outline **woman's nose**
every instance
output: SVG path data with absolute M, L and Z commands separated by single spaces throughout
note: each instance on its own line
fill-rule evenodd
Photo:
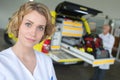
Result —
M 32 35 L 30 36 L 36 36 L 36 28 L 31 28 L 30 34 Z

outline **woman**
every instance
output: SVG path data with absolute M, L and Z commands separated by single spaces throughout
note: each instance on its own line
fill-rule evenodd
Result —
M 42 53 L 35 51 L 33 48 L 34 45 L 40 42 L 51 35 L 54 31 L 54 27 L 51 22 L 51 16 L 47 7 L 44 5 L 40 3 L 32 2 L 28 2 L 26 3 L 20 7 L 20 8 L 12 17 L 8 25 L 8 31 L 9 33 L 13 33 L 18 39 L 15 45 L 7 49 L 0 52 L 0 80 L 56 80 L 56 76 L 54 70 L 51 59 L 47 56 Z

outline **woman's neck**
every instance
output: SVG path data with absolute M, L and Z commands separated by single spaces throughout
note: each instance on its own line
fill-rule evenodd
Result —
M 23 64 L 30 72 L 31 72 L 32 76 L 35 69 L 37 62 L 36 64 L 37 60 L 36 62 L 36 57 L 34 53 L 34 51 L 32 47 L 30 48 L 31 47 L 27 47 L 23 45 L 18 42 L 12 47 L 12 49 L 14 53 L 19 59 Z
M 32 56 L 34 52 L 33 48 L 31 47 L 27 47 L 23 45 L 18 42 L 12 47 L 13 52 L 19 57 Z

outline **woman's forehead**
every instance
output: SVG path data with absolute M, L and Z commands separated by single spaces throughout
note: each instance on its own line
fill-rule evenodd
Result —
M 24 16 L 23 20 L 29 20 L 33 22 L 34 23 L 46 24 L 46 18 L 42 15 L 36 11 L 33 11 Z

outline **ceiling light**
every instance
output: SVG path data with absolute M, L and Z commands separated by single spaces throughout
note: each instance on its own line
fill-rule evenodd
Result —
M 28 0 L 31 1 L 35 1 L 33 0 Z

